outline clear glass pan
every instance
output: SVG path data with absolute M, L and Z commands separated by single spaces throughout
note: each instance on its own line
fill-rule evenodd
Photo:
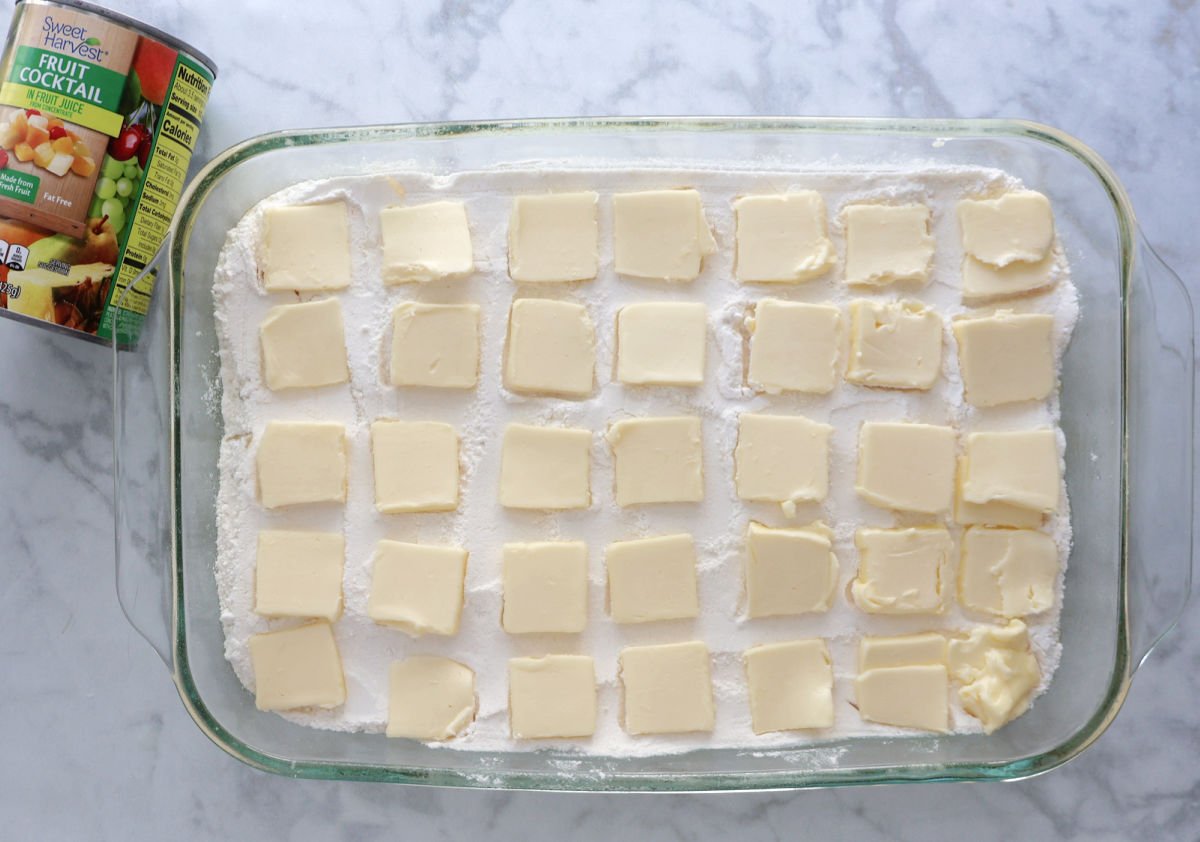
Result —
M 1021 122 L 734 118 L 730 119 L 600 119 L 409 125 L 278 133 L 255 138 L 224 152 L 202 170 L 186 192 L 157 265 L 160 285 L 139 347 L 115 351 L 118 593 L 129 619 L 160 652 L 192 717 L 213 742 L 250 765 L 293 777 L 370 780 L 451 786 L 567 790 L 744 790 L 910 781 L 1012 779 L 1044 772 L 1076 756 L 1101 734 L 1117 712 L 1142 658 L 1179 617 L 1190 590 L 1192 533 L 1193 349 L 1191 305 L 1181 282 L 1154 254 L 1139 234 L 1128 199 L 1111 171 L 1089 148 L 1051 128 Z M 447 172 L 546 158 L 684 166 L 710 163 L 789 170 L 962 164 L 1000 167 L 1050 195 L 1081 297 L 1082 317 L 1063 365 L 1063 414 L 1075 536 L 1062 617 L 1063 659 L 1055 681 L 1030 712 L 994 735 L 856 739 L 781 751 L 706 750 L 652 759 L 589 758 L 555 751 L 489 754 L 441 750 L 373 735 L 314 731 L 258 711 L 225 660 L 214 578 L 216 467 L 222 425 L 211 399 L 219 381 L 210 279 L 226 232 L 259 199 L 296 181 L 404 167 Z

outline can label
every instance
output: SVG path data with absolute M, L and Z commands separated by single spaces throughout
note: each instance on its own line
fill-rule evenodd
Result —
M 31 0 L 19 4 L 0 72 L 0 310 L 103 338 L 133 344 L 148 306 L 154 278 L 147 275 L 121 302 L 126 311 L 118 321 L 114 307 L 163 243 L 183 187 L 214 75 L 204 64 L 162 41 L 103 15 L 103 11 Z

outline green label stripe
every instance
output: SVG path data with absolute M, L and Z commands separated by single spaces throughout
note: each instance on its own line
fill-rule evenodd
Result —
M 44 114 L 57 117 L 80 126 L 92 129 L 112 137 L 117 136 L 121 130 L 123 118 L 119 113 L 109 111 L 82 101 L 41 89 L 5 81 L 0 87 L 0 104 L 15 106 L 21 108 L 36 108 Z
M 5 169 L 0 171 L 0 196 L 31 204 L 37 199 L 40 179 L 36 176 L 13 170 Z
M 125 75 L 99 65 L 60 53 L 23 45 L 18 47 L 7 81 L 67 96 L 111 112 L 117 111 L 127 79 Z

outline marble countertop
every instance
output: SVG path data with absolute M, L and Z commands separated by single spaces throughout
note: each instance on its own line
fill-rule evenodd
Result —
M 791 838 L 877 840 L 881 839 L 1195 839 L 1200 822 L 1200 712 L 1200 619 L 1194 609 L 1138 675 L 1124 708 L 1107 734 L 1072 764 L 1035 780 L 1008 784 L 859 788 L 800 793 L 649 797 L 469 792 L 288 780 L 253 771 L 222 753 L 192 724 L 155 653 L 125 623 L 113 592 L 111 365 L 108 350 L 4 321 L 0 326 L 0 489 L 6 550 L 0 596 L 0 815 L 13 839 L 272 838 L 302 839 L 437 838 Z M 202 138 L 201 158 L 253 134 L 283 128 L 419 120 L 620 114 L 882 115 L 1028 118 L 1053 124 L 1083 139 L 1111 163 L 1128 189 L 1147 236 L 1199 295 L 1196 208 L 1200 206 L 1200 9 L 1190 0 L 1040 4 L 849 2 L 786 3 L 667 0 L 542 5 L 532 0 L 461 2 L 350 0 L 326 18 L 276 0 L 214 0 L 204 3 L 111 0 L 110 5 L 194 42 L 221 65 Z

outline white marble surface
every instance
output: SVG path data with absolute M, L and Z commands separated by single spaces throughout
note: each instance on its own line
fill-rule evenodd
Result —
M 1077 761 L 1040 779 L 1012 784 L 919 786 L 760 795 L 649 797 L 461 792 L 286 780 L 250 770 L 214 748 L 190 721 L 157 657 L 124 622 L 112 591 L 110 361 L 106 350 L 6 322 L 0 325 L 0 528 L 4 548 L 0 604 L 0 836 L 13 839 L 402 838 L 582 838 L 903 839 L 1196 839 L 1200 825 L 1200 619 L 1194 610 L 1138 676 L 1124 709 L 1110 731 Z M 466 3 L 352 0 L 319 17 L 313 4 L 236 0 L 197 3 L 114 0 L 112 5 L 201 45 L 222 65 L 200 150 L 205 157 L 249 135 L 281 128 L 394 121 L 585 114 L 808 114 L 1026 117 L 1057 125 L 1091 143 L 1116 169 L 1132 196 L 1146 232 L 1197 293 L 1200 121 L 1200 10 L 1189 0 L 1128 3 L 1064 2 L 1047 11 L 1038 3 L 721 2 L 676 0 L 542 4 L 526 0 Z

